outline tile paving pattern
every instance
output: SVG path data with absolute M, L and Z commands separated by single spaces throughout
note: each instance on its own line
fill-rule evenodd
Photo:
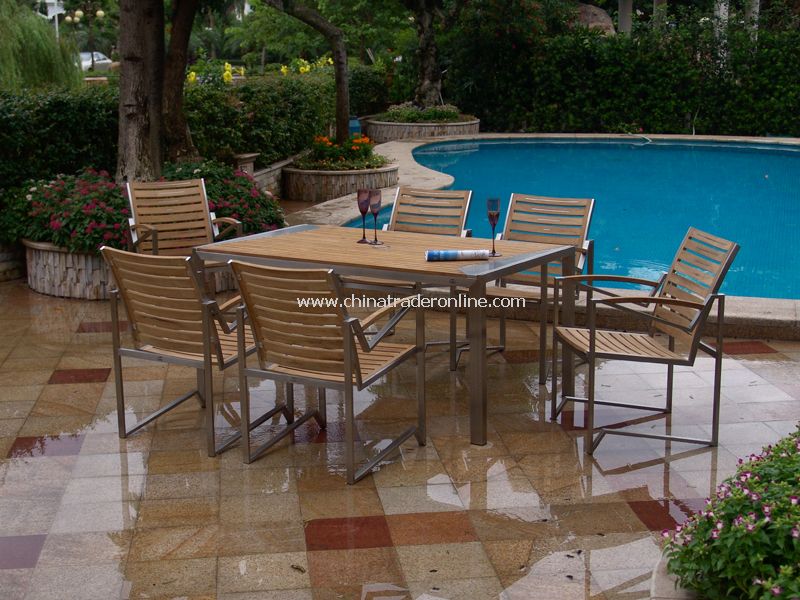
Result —
M 469 445 L 465 368 L 450 374 L 445 354 L 432 351 L 428 358 L 428 446 L 405 443 L 400 454 L 353 488 L 344 485 L 344 433 L 341 397 L 328 392 L 328 431 L 309 424 L 253 465 L 244 465 L 236 449 L 211 460 L 204 453 L 200 407 L 192 401 L 125 441 L 117 437 L 108 303 L 61 300 L 33 294 L 20 282 L 0 284 L 0 457 L 0 589 L 5 600 L 146 598 L 323 600 L 337 598 L 490 599 L 597 599 L 648 598 L 650 574 L 659 556 L 659 531 L 683 521 L 720 480 L 734 471 L 737 459 L 793 430 L 800 415 L 800 343 L 726 340 L 720 447 L 712 449 L 640 439 L 608 437 L 591 460 L 583 455 L 583 407 L 566 410 L 557 424 L 547 421 L 546 389 L 538 386 L 536 328 L 516 321 L 509 324 L 509 351 L 489 357 L 490 422 L 487 446 Z M 359 439 L 373 445 L 405 424 L 413 413 L 413 364 L 356 395 Z M 642 427 L 708 435 L 714 364 L 703 357 L 694 368 L 677 370 L 674 415 L 646 421 Z M 124 362 L 131 421 L 195 385 L 190 369 L 139 361 Z M 597 386 L 601 397 L 662 403 L 664 375 L 658 366 L 616 362 L 602 365 Z M 237 410 L 237 383 L 234 370 L 215 384 L 218 402 L 229 416 Z M 255 382 L 251 391 L 255 406 L 265 406 L 283 394 L 270 384 Z M 623 409 L 603 407 L 596 417 L 602 425 L 641 417 Z M 446 333 L 446 317 L 430 314 L 427 328 L 432 338 Z M 297 388 L 297 411 L 316 393 Z M 217 423 L 220 430 L 236 425 L 234 418 L 220 414 Z M 490 343 L 497 328 L 490 322 Z

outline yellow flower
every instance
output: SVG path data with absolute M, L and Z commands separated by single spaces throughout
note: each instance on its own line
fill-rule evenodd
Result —
M 332 58 L 328 57 L 327 60 L 327 64 L 332 66 L 333 62 Z
M 245 76 L 245 67 L 243 66 L 238 69 L 238 75 L 243 76 Z
M 286 65 L 282 65 L 280 69 L 280 71 L 283 75 L 287 75 L 289 71 L 288 67 Z
M 231 71 L 225 71 L 222 76 L 224 82 L 227 83 L 231 83 L 233 79 L 233 75 L 232 75 Z
M 224 62 L 224 71 L 227 72 L 232 72 L 232 68 L 231 64 L 226 62 L 225 64 Z
M 186 77 L 188 83 L 192 84 L 196 83 L 197 79 L 197 75 L 194 71 L 190 71 L 187 75 L 187 79 Z
M 301 65 L 299 69 L 299 72 L 302 73 L 308 73 L 311 69 L 312 68 L 308 65 Z

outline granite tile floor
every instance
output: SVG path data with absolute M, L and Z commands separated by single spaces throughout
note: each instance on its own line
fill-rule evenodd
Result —
M 800 344 L 762 340 L 727 340 L 720 447 L 713 449 L 641 439 L 607 437 L 591 460 L 583 454 L 582 406 L 566 411 L 558 424 L 548 421 L 547 387 L 538 387 L 536 328 L 527 323 L 511 322 L 507 352 L 489 357 L 489 443 L 483 447 L 469 445 L 465 369 L 450 374 L 445 353 L 433 349 L 428 356 L 428 443 L 423 449 L 410 442 L 375 473 L 351 488 L 344 484 L 344 445 L 341 398 L 329 392 L 327 432 L 309 423 L 265 457 L 247 467 L 236 449 L 212 459 L 204 454 L 201 410 L 193 400 L 127 440 L 117 438 L 108 303 L 63 300 L 33 294 L 19 281 L 0 285 L 0 591 L 5 600 L 150 598 L 323 600 L 337 598 L 490 599 L 647 599 L 651 572 L 659 557 L 659 532 L 684 520 L 720 480 L 733 472 L 739 458 L 793 430 L 800 416 Z M 359 438 L 370 447 L 401 428 L 413 415 L 414 368 L 410 365 L 356 396 Z M 654 430 L 708 434 L 713 364 L 701 358 L 695 368 L 678 370 L 674 414 L 641 425 Z M 193 387 L 193 371 L 146 362 L 125 361 L 130 419 Z M 598 388 L 601 397 L 662 402 L 664 375 L 659 367 L 616 362 L 601 365 Z M 237 380 L 235 370 L 216 380 L 219 432 L 236 424 Z M 270 383 L 252 382 L 254 405 L 264 407 L 282 395 Z M 428 314 L 429 337 L 443 338 L 448 324 L 443 314 Z M 600 424 L 640 417 L 628 410 L 599 410 Z M 297 388 L 296 403 L 299 411 L 315 391 Z M 399 328 L 398 337 L 410 336 L 411 329 Z M 490 342 L 497 324 L 490 323 Z

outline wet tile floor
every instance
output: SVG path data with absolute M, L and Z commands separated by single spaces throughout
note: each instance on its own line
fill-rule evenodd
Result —
M 0 284 L 0 561 L 0 590 L 4 599 L 224 598 L 293 600 L 346 598 L 481 599 L 621 599 L 648 598 L 649 578 L 659 555 L 659 531 L 682 521 L 721 479 L 733 472 L 737 459 L 791 431 L 800 417 L 799 343 L 727 340 L 720 447 L 712 449 L 651 440 L 607 437 L 591 460 L 583 454 L 582 407 L 565 412 L 559 424 L 547 421 L 546 389 L 537 385 L 536 331 L 528 323 L 512 322 L 506 355 L 491 355 L 488 372 L 490 396 L 489 444 L 481 448 L 468 444 L 465 366 L 450 374 L 445 353 L 428 353 L 428 445 L 404 444 L 401 454 L 354 487 L 345 486 L 341 398 L 328 393 L 329 428 L 325 433 L 308 424 L 262 459 L 246 467 L 236 448 L 212 460 L 204 454 L 200 407 L 193 400 L 127 440 L 117 438 L 108 303 L 61 300 L 33 294 L 20 282 Z M 388 432 L 397 432 L 413 412 L 413 364 L 357 395 L 360 440 L 374 445 Z M 713 370 L 711 360 L 701 358 L 694 369 L 679 370 L 671 423 L 663 416 L 639 426 L 676 433 L 708 434 Z M 139 415 L 194 387 L 194 372 L 157 363 L 126 361 L 125 368 L 131 412 Z M 661 368 L 616 362 L 602 365 L 598 386 L 601 396 L 626 401 L 663 401 Z M 237 407 L 235 370 L 216 381 L 217 401 L 229 416 Z M 269 383 L 253 383 L 254 403 L 270 403 L 277 393 Z M 640 417 L 631 411 L 605 409 L 598 414 L 601 424 Z M 447 319 L 435 314 L 428 317 L 429 338 L 444 337 Z M 297 410 L 314 391 L 296 390 Z

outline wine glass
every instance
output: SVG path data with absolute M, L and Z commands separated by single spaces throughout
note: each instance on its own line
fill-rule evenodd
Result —
M 356 243 L 366 244 L 370 243 L 365 234 L 365 219 L 370 207 L 370 189 L 357 189 L 357 202 L 358 208 L 362 217 L 362 238 Z
M 490 255 L 492 257 L 502 256 L 501 254 L 496 252 L 495 247 L 495 234 L 496 226 L 499 220 L 500 210 L 500 199 L 495 197 L 487 198 L 487 209 L 488 219 L 492 229 L 492 251 Z
M 374 219 L 374 239 L 371 244 L 376 245 L 380 245 L 384 243 L 377 240 L 377 221 L 381 206 L 381 189 L 375 189 L 369 191 L 369 207 Z

